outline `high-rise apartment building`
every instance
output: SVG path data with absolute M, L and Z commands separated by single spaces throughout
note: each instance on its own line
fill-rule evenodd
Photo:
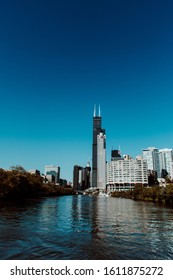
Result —
M 132 188 L 137 184 L 147 185 L 148 184 L 148 180 L 147 163 L 145 160 L 138 158 L 136 159 L 128 159 L 112 161 L 108 162 L 106 166 L 106 180 L 107 190 L 109 191 L 113 191 L 117 189 L 127 189 Z
M 97 136 L 97 188 L 99 188 L 101 190 L 105 190 L 106 188 L 106 137 L 104 133 L 102 132 L 100 132 Z
M 105 136 L 105 131 L 101 126 L 101 115 L 100 108 L 99 106 L 99 110 L 98 117 L 96 113 L 96 108 L 94 108 L 93 123 L 93 136 L 92 153 L 92 187 L 97 187 L 97 170 L 98 164 L 97 147 L 97 137 L 101 131 Z
M 153 147 L 148 147 L 147 149 L 143 149 L 142 151 L 143 159 L 145 159 L 147 162 L 148 170 L 157 172 L 157 177 L 160 177 L 160 172 L 159 155 L 159 150 L 157 148 Z
M 160 177 L 164 177 L 168 175 L 171 178 L 169 179 L 173 179 L 173 151 L 172 149 L 168 149 L 166 148 L 164 149 L 159 149 L 159 154 L 160 170 Z

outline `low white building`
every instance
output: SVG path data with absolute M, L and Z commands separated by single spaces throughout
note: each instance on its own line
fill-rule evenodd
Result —
M 31 170 L 27 171 L 31 174 L 38 175 L 40 175 L 40 171 L 39 170 L 35 170 L 34 168 L 34 170 Z
M 107 163 L 106 174 L 106 182 L 107 190 L 109 191 L 113 191 L 119 189 L 128 189 L 133 188 L 137 184 L 147 185 L 148 183 L 147 162 L 142 159 L 139 158 L 135 159 L 127 159 L 115 161 L 111 161 Z

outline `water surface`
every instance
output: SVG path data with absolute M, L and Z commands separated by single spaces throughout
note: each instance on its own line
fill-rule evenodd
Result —
M 4 202 L 0 202 L 0 259 L 48 259 L 63 260 L 67 259 L 72 260 L 81 259 L 108 259 L 126 260 L 133 259 L 173 259 L 173 209 L 161 206 L 151 203 L 118 198 L 83 196 L 65 196 L 54 198 L 46 198 L 33 200 L 29 200 L 18 203 Z

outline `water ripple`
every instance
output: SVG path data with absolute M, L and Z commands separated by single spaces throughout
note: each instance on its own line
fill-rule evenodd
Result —
M 122 260 L 129 259 L 172 259 L 173 253 L 173 210 L 170 208 L 162 207 L 152 203 L 146 203 L 123 199 L 111 198 L 105 198 L 82 196 L 66 196 L 68 197 L 49 198 L 34 200 L 30 200 L 16 204 L 8 203 L 0 206 L 0 259 L 82 259 L 118 259 Z

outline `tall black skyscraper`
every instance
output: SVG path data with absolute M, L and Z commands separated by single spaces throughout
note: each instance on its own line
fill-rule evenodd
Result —
M 97 135 L 101 132 L 103 132 L 105 135 L 105 129 L 102 129 L 101 126 L 101 120 L 100 105 L 99 107 L 99 112 L 97 117 L 96 112 L 96 108 L 94 108 L 93 121 L 93 136 L 92 153 L 92 187 L 97 187 Z
M 77 165 L 74 166 L 73 173 L 73 187 L 74 189 L 79 191 L 84 190 L 90 187 L 90 174 L 91 170 L 90 165 L 88 162 L 86 167 L 82 167 Z

